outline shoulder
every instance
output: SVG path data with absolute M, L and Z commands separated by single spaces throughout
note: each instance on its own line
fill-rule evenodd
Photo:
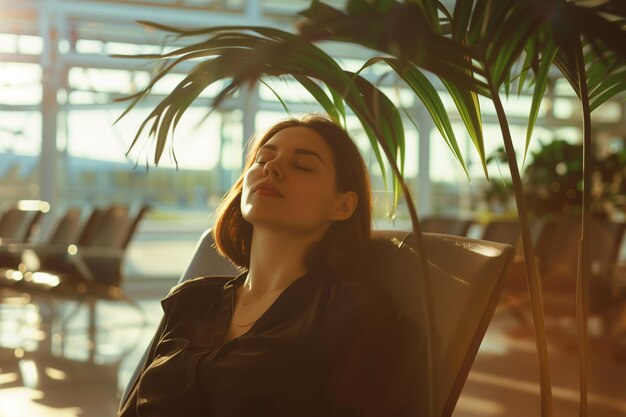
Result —
M 165 298 L 161 300 L 162 307 L 166 314 L 171 314 L 175 311 L 185 308 L 192 305 L 201 300 L 205 300 L 211 296 L 221 294 L 226 284 L 230 281 L 235 279 L 235 277 L 229 276 L 206 276 L 204 277 L 199 277 L 187 280 L 173 287 Z
M 177 297 L 181 294 L 185 294 L 191 291 L 196 291 L 209 290 L 217 288 L 223 288 L 225 284 L 231 280 L 235 279 L 235 277 L 229 276 L 205 276 L 201 277 L 198 277 L 187 280 L 175 286 L 171 289 L 165 299 L 172 297 Z

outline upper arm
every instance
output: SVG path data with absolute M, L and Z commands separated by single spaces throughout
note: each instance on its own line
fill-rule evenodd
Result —
M 141 376 L 145 370 L 154 359 L 156 347 L 161 337 L 164 326 L 164 319 L 161 320 L 155 334 L 141 360 L 134 372 L 122 396 L 122 400 L 120 403 L 119 416 L 134 416 L 136 407 L 136 390 Z

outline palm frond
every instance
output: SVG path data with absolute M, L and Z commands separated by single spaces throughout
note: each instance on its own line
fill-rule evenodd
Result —
M 265 76 L 291 75 L 307 89 L 333 119 L 345 118 L 344 102 L 349 105 L 362 123 L 372 143 L 375 154 L 382 168 L 384 164 L 376 142 L 381 145 L 395 163 L 399 153 L 404 152 L 404 139 L 401 121 L 396 108 L 384 95 L 358 75 L 344 71 L 337 62 L 313 44 L 305 41 L 290 33 L 247 26 L 242 32 L 238 26 L 236 32 L 227 29 L 196 31 L 182 31 L 183 35 L 212 32 L 217 35 L 203 41 L 160 56 L 162 58 L 176 58 L 151 80 L 145 89 L 131 97 L 133 106 L 152 90 L 153 85 L 181 62 L 203 58 L 184 79 L 155 108 L 141 125 L 136 138 L 146 126 L 150 126 L 150 135 L 156 137 L 155 164 L 159 161 L 166 144 L 168 136 L 184 112 L 203 90 L 218 80 L 232 80 L 215 98 L 212 107 L 217 107 L 229 95 L 245 84 L 251 84 Z M 331 91 L 332 101 L 314 81 L 324 83 Z
M 557 47 L 553 42 L 549 42 L 544 48 L 543 50 L 540 64 L 534 78 L 534 89 L 527 127 L 527 130 L 523 161 L 525 162 L 530 144 L 530 142 L 539 110 L 545 91 L 548 81 L 549 72 L 558 51 Z
M 413 2 L 395 3 L 383 12 L 371 10 L 366 14 L 352 15 L 322 3 L 316 3 L 300 14 L 308 19 L 298 27 L 302 38 L 312 41 L 333 41 L 354 44 L 391 55 L 449 80 L 462 88 L 472 89 L 483 95 L 488 95 L 488 88 L 484 82 L 468 73 L 468 63 L 470 72 L 483 76 L 482 69 L 466 59 L 472 54 L 465 46 L 438 33 L 430 24 L 431 14 L 425 14 L 425 10 Z
M 460 149 L 445 107 L 436 89 L 424 74 L 416 67 L 396 59 L 390 58 L 374 58 L 366 63 L 364 67 L 368 66 L 381 61 L 387 63 L 412 90 L 424 105 L 431 117 L 434 123 L 454 155 L 461 165 L 465 173 L 469 179 L 469 174 Z
M 342 119 L 340 115 L 340 112 L 337 107 L 337 102 L 330 98 L 328 96 L 321 86 L 307 76 L 298 75 L 294 75 L 294 77 L 313 97 L 324 109 L 333 121 L 338 124 L 342 124 Z
M 487 179 L 490 177 L 486 166 L 484 142 L 482 127 L 482 118 L 477 94 L 475 92 L 460 88 L 452 82 L 442 79 L 442 82 L 453 100 L 465 125 L 469 135 L 480 158 L 484 173 Z

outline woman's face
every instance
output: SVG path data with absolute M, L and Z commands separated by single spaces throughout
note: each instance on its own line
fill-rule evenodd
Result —
M 291 127 L 279 131 L 262 146 L 255 156 L 254 162 L 244 174 L 241 204 L 242 214 L 245 220 L 257 227 L 271 228 L 301 234 L 324 233 L 333 221 L 349 218 L 356 205 L 356 194 L 352 192 L 342 193 L 336 190 L 335 169 L 332 151 L 322 137 L 314 130 L 304 127 Z

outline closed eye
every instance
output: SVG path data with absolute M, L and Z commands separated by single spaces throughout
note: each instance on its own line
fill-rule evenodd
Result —
M 254 162 L 258 164 L 264 164 L 268 161 L 265 161 L 261 158 L 257 158 Z
M 314 172 L 314 170 L 307 167 L 302 166 L 298 165 L 294 165 L 294 167 L 300 170 L 306 171 L 309 172 Z

